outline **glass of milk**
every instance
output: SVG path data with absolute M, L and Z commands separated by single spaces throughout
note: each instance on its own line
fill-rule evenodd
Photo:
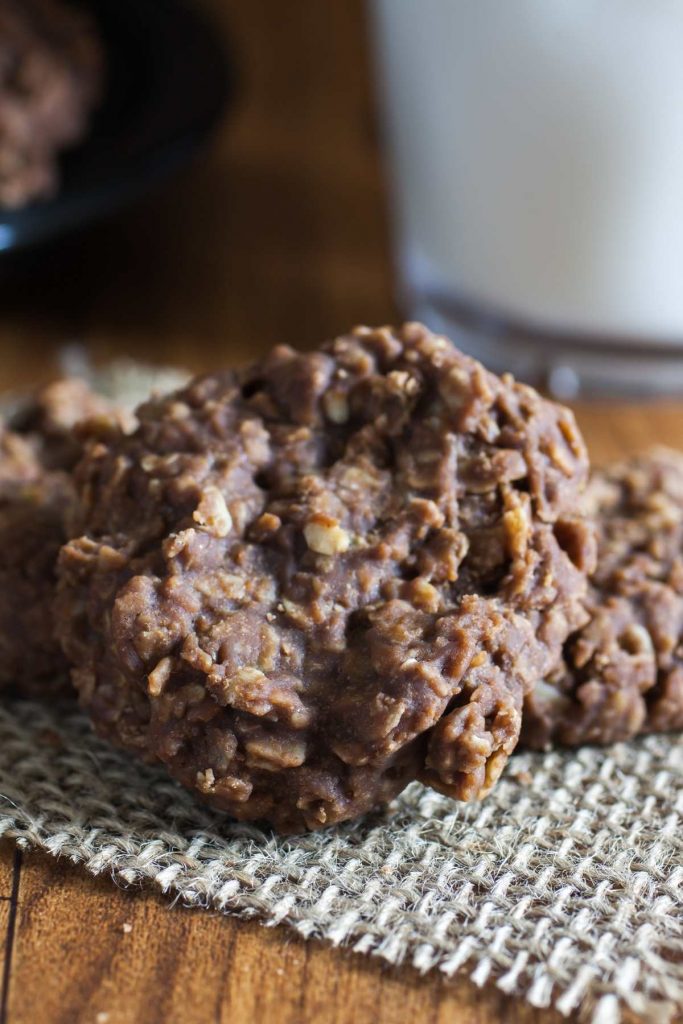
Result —
M 508 368 L 568 398 L 582 390 L 683 390 L 683 0 L 371 0 L 393 201 L 398 270 L 406 313 L 450 334 L 463 347 L 495 368 Z

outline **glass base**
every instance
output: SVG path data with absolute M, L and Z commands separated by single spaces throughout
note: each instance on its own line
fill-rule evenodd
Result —
M 560 400 L 602 395 L 642 397 L 683 395 L 683 345 L 584 335 L 577 335 L 514 323 L 455 299 L 412 290 L 407 305 L 411 319 L 421 320 L 431 329 L 448 336 L 460 348 L 496 372 L 510 371 L 519 379 L 542 388 Z

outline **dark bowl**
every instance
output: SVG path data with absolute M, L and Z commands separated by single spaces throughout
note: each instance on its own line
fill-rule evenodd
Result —
M 217 32 L 199 13 L 180 0 L 89 0 L 88 6 L 96 18 L 105 47 L 107 66 L 104 100 L 93 119 L 88 135 L 77 147 L 67 152 L 61 160 L 61 187 L 53 199 L 36 202 L 17 211 L 0 211 L 0 251 L 16 250 L 41 243 L 113 212 L 183 164 L 206 138 L 224 110 L 233 83 L 228 56 Z

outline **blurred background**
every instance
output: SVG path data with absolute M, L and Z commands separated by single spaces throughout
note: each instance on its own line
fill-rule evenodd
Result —
M 683 258 L 683 88 L 678 41 L 683 35 L 683 9 L 678 0 L 575 0 L 571 5 L 555 0 L 371 0 L 324 4 L 316 0 L 143 0 L 93 0 L 76 5 L 91 10 L 104 53 L 102 91 L 42 197 L 20 200 L 12 192 L 0 216 L 0 365 L 4 388 L 26 387 L 53 375 L 63 346 L 81 342 L 97 363 L 123 355 L 198 370 L 249 360 L 279 341 L 309 348 L 359 322 L 378 323 L 418 316 L 497 369 L 509 368 L 559 395 L 669 393 L 683 390 L 683 291 L 677 281 Z M 21 17 L 22 0 L 0 0 L 0 184 L 4 143 L 16 126 L 16 96 L 23 102 L 28 86 L 17 87 L 17 52 L 9 59 L 11 18 Z M 23 0 L 23 11 L 44 17 L 70 0 Z M 53 126 L 63 93 L 54 85 L 43 123 Z M 28 85 L 39 91 L 45 69 L 33 69 Z M 77 59 L 93 73 L 87 47 Z
M 236 83 L 212 135 L 188 166 L 134 204 L 92 227 L 25 251 L 0 255 L 0 366 L 5 387 L 21 386 L 52 375 L 60 346 L 80 340 L 98 361 L 124 355 L 164 363 L 177 363 L 199 370 L 251 359 L 280 341 L 310 347 L 360 321 L 376 323 L 394 319 L 386 206 L 373 108 L 365 11 L 362 0 L 322 5 L 316 0 L 254 0 L 198 0 L 194 3 L 228 45 Z

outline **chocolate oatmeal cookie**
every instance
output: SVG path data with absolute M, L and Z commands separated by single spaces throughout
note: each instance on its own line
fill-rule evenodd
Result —
M 100 96 L 103 74 L 103 54 L 91 20 L 81 10 L 59 0 L 0 0 L 0 206 L 16 209 L 31 201 L 49 196 L 56 190 L 58 182 L 57 156 L 62 149 L 78 141 L 85 133 L 90 113 Z
M 14 433 L 29 439 L 39 451 L 41 464 L 47 469 L 72 470 L 83 454 L 83 446 L 78 434 L 79 426 L 84 420 L 98 420 L 109 423 L 111 417 L 116 418 L 124 430 L 133 430 L 135 423 L 133 414 L 96 391 L 84 379 L 76 377 L 62 377 L 51 382 L 37 391 L 33 396 L 21 400 L 5 415 L 6 426 Z
M 0 687 L 13 686 L 25 693 L 40 694 L 61 692 L 68 680 L 68 667 L 54 634 L 55 571 L 58 552 L 65 539 L 65 517 L 73 501 L 74 494 L 70 471 L 82 450 L 72 428 L 83 417 L 111 415 L 110 406 L 78 380 L 64 379 L 49 385 L 0 424 Z
M 559 670 L 534 688 L 525 701 L 522 743 L 539 750 L 556 744 L 572 746 L 590 742 L 605 744 L 629 738 L 639 733 L 683 729 L 683 454 L 661 448 L 595 473 L 587 493 L 587 509 L 598 525 L 598 564 L 591 581 L 587 603 L 589 622 L 569 639 Z
M 587 473 L 587 457 L 571 413 L 508 378 L 500 379 L 417 323 L 396 330 L 360 328 L 306 355 L 282 345 L 248 371 L 213 374 L 138 410 L 138 430 L 94 435 L 75 476 L 80 500 L 71 540 L 60 554 L 60 632 L 82 702 L 100 734 L 144 758 L 163 762 L 174 777 L 238 819 L 265 819 L 285 833 L 351 818 L 391 798 L 416 777 L 459 799 L 481 796 L 493 785 L 517 740 L 524 692 L 556 663 L 567 635 L 585 620 L 582 601 L 593 552 L 592 531 L 575 512 Z

